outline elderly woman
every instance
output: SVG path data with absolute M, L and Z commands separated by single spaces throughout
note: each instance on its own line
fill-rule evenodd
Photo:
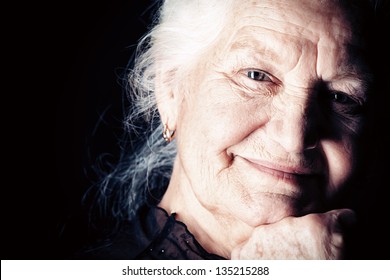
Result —
M 141 138 L 135 149 L 124 151 L 119 165 L 102 181 L 102 197 L 119 196 L 112 205 L 112 212 L 123 220 L 117 233 L 95 248 L 89 249 L 87 258 L 141 259 L 338 259 L 343 257 L 345 231 L 355 220 L 354 212 L 337 203 L 356 177 L 365 125 L 367 108 L 373 77 L 370 65 L 369 22 L 371 11 L 370 1 L 268 0 L 243 1 L 233 0 L 165 0 L 160 8 L 157 23 L 140 43 L 130 78 L 131 109 L 125 123 L 132 134 Z M 148 126 L 144 132 L 139 131 L 140 117 L 144 117 Z

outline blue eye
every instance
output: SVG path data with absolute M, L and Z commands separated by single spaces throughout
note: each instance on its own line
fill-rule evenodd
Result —
M 262 71 L 258 70 L 248 70 L 246 74 L 248 78 L 249 78 L 256 81 L 272 81 L 269 76 L 269 75 Z

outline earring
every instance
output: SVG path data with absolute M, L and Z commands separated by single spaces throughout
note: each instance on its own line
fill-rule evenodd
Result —
M 164 124 L 163 132 L 162 135 L 164 139 L 167 143 L 169 143 L 174 139 L 175 135 L 175 130 L 172 130 L 172 131 L 169 129 L 167 124 Z

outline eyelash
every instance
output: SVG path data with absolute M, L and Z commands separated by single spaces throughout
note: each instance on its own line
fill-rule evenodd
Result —
M 337 91 L 330 91 L 327 95 L 328 101 L 331 102 L 332 110 L 342 115 L 352 116 L 361 114 L 365 108 L 364 103 L 363 103 L 355 98 L 352 97 L 348 94 L 343 92 Z

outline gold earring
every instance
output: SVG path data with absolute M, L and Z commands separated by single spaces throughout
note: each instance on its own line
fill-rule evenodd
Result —
M 164 124 L 163 133 L 162 133 L 164 140 L 168 143 L 169 143 L 174 139 L 175 135 L 175 130 L 172 130 L 172 131 L 169 129 L 167 124 Z

